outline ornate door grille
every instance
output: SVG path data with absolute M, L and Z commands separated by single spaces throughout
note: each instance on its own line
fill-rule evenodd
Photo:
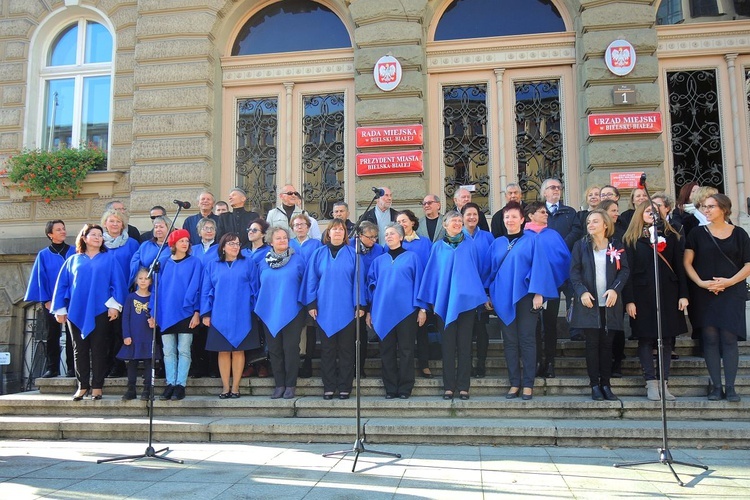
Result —
M 490 181 L 489 172 L 489 144 L 487 134 L 487 89 L 485 84 L 443 87 L 443 124 L 444 128 L 443 151 L 443 159 L 446 171 L 444 193 L 447 201 L 452 199 L 457 189 L 463 185 L 474 185 L 476 189 L 472 195 L 472 202 L 477 203 L 485 213 L 489 212 Z
M 278 113 L 278 98 L 249 98 L 238 100 L 237 119 L 237 145 L 235 165 L 237 180 L 237 185 L 243 187 L 254 210 L 266 213 L 275 206 L 276 192 Z
M 302 121 L 302 135 L 303 139 L 302 150 L 302 194 L 306 209 L 315 218 L 331 219 L 333 203 L 344 200 L 345 164 L 345 110 L 343 93 L 307 96 L 303 98 L 304 114 Z
M 552 177 L 559 179 L 564 187 L 563 174 L 563 135 L 561 124 L 560 84 L 559 80 L 515 82 L 516 155 L 519 184 L 526 202 L 539 199 L 541 183 L 546 179 Z
M 696 181 L 703 186 L 715 186 L 720 192 L 724 192 L 723 158 L 716 75 L 715 69 L 690 71 L 668 72 L 667 78 L 670 119 L 671 146 L 675 192 L 679 192 L 682 186 L 692 181 Z

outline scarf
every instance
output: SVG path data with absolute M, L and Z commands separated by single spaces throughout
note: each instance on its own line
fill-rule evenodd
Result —
M 369 254 L 374 246 L 374 245 L 370 247 L 365 246 L 360 239 L 358 243 L 359 245 L 359 251 L 360 255 L 365 255 Z
M 456 236 L 452 237 L 451 237 L 446 234 L 446 235 L 443 240 L 453 248 L 455 249 L 464 239 L 465 235 L 463 232 L 459 232 Z
M 120 235 L 115 238 L 111 237 L 106 231 L 103 233 L 104 245 L 109 249 L 115 249 L 121 247 L 125 245 L 128 239 L 128 235 L 126 231 L 123 231 Z
M 410 235 L 406 235 L 405 234 L 404 241 L 410 242 L 420 238 L 419 237 L 416 232 L 413 231 Z
M 286 265 L 289 261 L 294 251 L 293 249 L 289 248 L 283 253 L 275 253 L 272 248 L 265 256 L 265 260 L 271 269 L 278 269 Z

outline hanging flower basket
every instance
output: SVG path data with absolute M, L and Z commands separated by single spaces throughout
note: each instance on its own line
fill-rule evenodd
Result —
M 7 175 L 2 184 L 9 187 L 9 183 L 13 184 L 15 188 L 29 194 L 39 195 L 47 204 L 56 199 L 76 197 L 81 191 L 84 180 L 90 171 L 106 170 L 106 154 L 103 150 L 91 147 L 82 147 L 77 149 L 69 148 L 49 151 L 39 150 L 25 150 L 21 153 L 7 159 L 6 168 L 0 171 L 0 175 Z

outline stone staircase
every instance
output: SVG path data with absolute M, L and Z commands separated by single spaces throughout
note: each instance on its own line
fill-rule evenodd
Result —
M 411 443 L 647 447 L 661 447 L 661 403 L 648 401 L 635 352 L 636 342 L 627 341 L 622 379 L 613 379 L 612 386 L 621 401 L 592 402 L 583 357 L 584 343 L 559 339 L 555 379 L 536 378 L 533 401 L 507 400 L 503 397 L 508 388 L 501 340 L 491 340 L 486 378 L 472 379 L 471 400 L 442 401 L 441 361 L 430 361 L 434 379 L 419 378 L 410 400 L 384 400 L 376 344 L 368 344 L 367 378 L 361 381 L 360 395 L 362 423 L 369 443 Z M 270 400 L 273 378 L 243 378 L 240 400 L 219 400 L 220 380 L 211 378 L 189 379 L 187 399 L 154 403 L 154 439 L 160 441 L 273 441 L 342 443 L 355 440 L 355 399 L 323 401 L 317 359 L 312 379 L 300 379 L 295 400 Z M 119 399 L 125 390 L 126 379 L 107 379 L 103 400 L 74 402 L 70 398 L 75 389 L 75 379 L 36 379 L 39 390 L 0 397 L 0 438 L 116 440 L 137 441 L 146 439 L 148 428 L 148 405 L 140 400 L 124 402 Z M 750 448 L 750 344 L 740 343 L 740 373 L 736 386 L 743 399 L 742 403 L 710 402 L 705 398 L 708 380 L 703 359 L 694 356 L 695 344 L 688 337 L 679 337 L 675 348 L 681 359 L 673 360 L 669 387 L 679 400 L 667 403 L 669 439 L 672 446 Z M 161 392 L 164 380 L 157 380 L 156 395 Z

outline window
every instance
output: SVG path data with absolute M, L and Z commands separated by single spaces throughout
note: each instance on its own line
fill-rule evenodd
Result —
M 562 16 L 550 0 L 506 0 L 501 2 L 497 0 L 454 0 L 441 17 L 435 32 L 434 40 L 446 40 L 556 32 L 565 32 L 566 28 Z
M 42 122 L 38 144 L 42 149 L 53 149 L 77 147 L 84 143 L 107 151 L 108 146 L 111 102 L 111 84 L 113 41 L 110 33 L 104 25 L 94 21 L 82 19 L 67 26 L 57 34 L 50 46 L 40 73 L 43 96 Z
M 657 25 L 670 25 L 680 23 L 684 21 L 682 10 L 682 0 L 662 0 L 657 11 Z
M 691 17 L 717 16 L 723 13 L 719 12 L 719 8 L 717 0 L 690 0 L 690 5 Z

